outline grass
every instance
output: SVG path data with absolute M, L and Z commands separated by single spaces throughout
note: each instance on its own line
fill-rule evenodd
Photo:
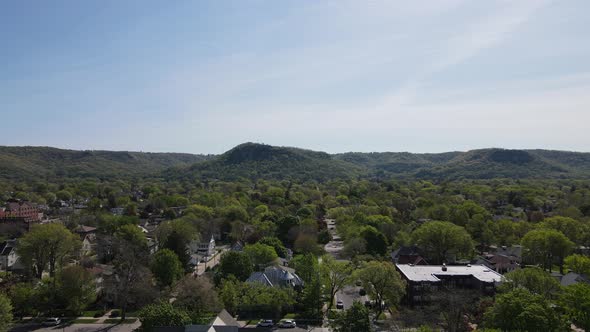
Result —
M 95 323 L 99 320 L 97 319 L 90 319 L 84 318 L 80 318 L 72 321 L 71 323 L 76 324 L 90 324 Z
M 83 317 L 95 317 L 96 314 L 101 314 L 101 316 L 103 315 L 105 311 L 103 310 L 87 310 L 89 311 L 84 311 L 82 314 Z
M 296 318 L 296 314 L 294 313 L 289 313 L 285 315 L 284 315 L 283 319 L 294 319 Z
M 127 318 L 123 321 L 119 318 L 113 318 L 111 319 L 105 319 L 104 322 L 106 324 L 129 324 L 133 323 L 138 319 L 134 318 Z

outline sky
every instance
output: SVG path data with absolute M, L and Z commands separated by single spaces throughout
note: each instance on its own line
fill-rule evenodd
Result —
M 375 151 L 441 152 L 493 147 L 590 151 L 590 0 L 547 1 L 509 0 L 364 1 L 247 0 L 241 1 L 49 0 L 0 1 L 0 145 L 33 145 L 77 149 L 204 153 L 221 153 L 243 142 L 255 142 L 332 152 Z

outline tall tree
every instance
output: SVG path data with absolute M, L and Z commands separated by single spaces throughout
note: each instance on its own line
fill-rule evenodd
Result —
M 278 256 L 274 248 L 268 245 L 263 244 L 259 243 L 256 243 L 251 245 L 247 245 L 244 247 L 244 251 L 250 258 L 253 264 L 259 268 L 273 263 L 278 257 Z
M 222 277 L 226 278 L 232 275 L 240 281 L 244 281 L 252 274 L 253 270 L 253 265 L 249 255 L 244 252 L 232 251 L 228 251 L 223 254 L 220 260 L 219 267 L 219 271 Z
M 188 247 L 191 242 L 198 240 L 199 236 L 195 227 L 185 219 L 177 219 L 175 220 L 163 222 L 156 230 L 156 235 L 160 248 L 166 248 L 174 251 L 184 266 L 188 264 L 190 257 L 188 250 Z
M 138 303 L 143 299 L 150 297 L 151 286 L 149 282 L 151 279 L 151 273 L 147 267 L 148 261 L 148 254 L 146 245 L 139 236 L 134 236 L 127 238 L 118 234 L 114 240 L 114 245 L 115 259 L 113 260 L 114 276 L 105 282 L 111 293 L 116 294 L 116 303 L 121 309 L 121 313 L 122 319 L 125 319 L 129 303 L 133 302 Z M 136 238 L 136 241 L 131 240 Z
M 583 283 L 578 283 L 565 287 L 564 288 L 560 301 L 562 306 L 565 310 L 567 316 L 579 327 L 587 331 L 590 331 L 590 285 Z
M 12 308 L 11 303 L 8 297 L 1 293 L 0 294 L 0 332 L 7 332 L 12 323 L 12 319 L 13 317 L 12 312 Z
M 204 277 L 196 278 L 190 275 L 187 275 L 178 282 L 175 287 L 176 299 L 174 306 L 185 310 L 191 317 L 194 323 L 198 322 L 212 313 L 216 314 L 221 308 L 221 304 L 213 285 L 208 278 Z
M 474 249 L 472 240 L 470 236 L 464 228 L 449 222 L 432 221 L 427 222 L 416 229 L 412 234 L 413 242 L 424 251 L 432 263 L 438 264 L 442 264 L 450 254 L 468 257 L 472 255 Z
M 537 229 L 529 232 L 524 236 L 521 242 L 525 250 L 524 253 L 526 258 L 535 263 L 541 264 L 545 270 L 551 271 L 555 260 L 559 266 L 560 271 L 563 275 L 564 258 L 573 250 L 574 243 L 567 238 L 564 234 L 556 230 L 550 229 Z
M 76 314 L 80 314 L 85 308 L 96 300 L 96 288 L 92 274 L 89 271 L 78 265 L 72 265 L 63 269 L 59 274 L 59 286 L 58 291 L 59 297 L 64 304 L 66 310 L 70 311 Z
M 352 282 L 352 278 L 353 266 L 349 263 L 334 260 L 334 258 L 330 255 L 324 255 L 321 260 L 320 269 L 321 274 L 329 300 L 328 311 L 332 308 L 336 294 L 346 286 Z
M 524 289 L 517 289 L 512 291 L 498 296 L 495 303 L 485 314 L 485 328 L 497 328 L 503 331 L 524 331 L 528 332 L 545 331 L 565 331 L 565 327 L 564 323 L 559 316 L 551 306 L 549 302 L 539 295 L 535 295 Z
M 542 269 L 533 267 L 534 268 L 529 268 L 519 269 L 505 274 L 505 279 L 499 288 L 504 292 L 523 288 L 534 294 L 540 295 L 548 299 L 553 297 L 560 292 L 560 286 L 556 279 Z
M 175 308 L 172 304 L 165 302 L 158 302 L 160 303 L 151 304 L 141 309 L 138 314 L 140 320 L 142 324 L 142 330 L 151 331 L 156 327 L 166 326 L 173 327 L 183 327 L 191 323 L 191 318 L 183 309 Z
M 81 244 L 79 237 L 71 232 L 61 224 L 53 223 L 43 224 L 33 225 L 30 232 L 24 235 L 19 241 L 17 251 L 24 263 L 33 271 L 33 275 L 40 280 L 44 270 L 48 267 L 50 277 L 54 277 L 57 269 L 63 264 L 67 257 L 75 254 L 77 249 L 80 248 Z
M 371 261 L 364 264 L 362 268 L 356 272 L 356 276 L 361 282 L 364 288 L 367 292 L 376 302 L 375 307 L 377 312 L 376 318 L 383 312 L 384 308 L 383 304 L 386 302 L 392 306 L 398 305 L 405 292 L 405 282 L 399 274 L 392 263 L 388 262 Z
M 350 308 L 345 311 L 341 313 L 338 313 L 336 318 L 332 321 L 331 325 L 335 332 L 350 332 L 365 331 L 369 332 L 373 330 L 371 324 L 369 315 L 369 311 L 364 305 L 359 302 L 355 301 Z
M 564 259 L 565 266 L 570 270 L 577 273 L 581 274 L 590 275 L 590 257 L 582 255 L 576 254 L 568 256 Z
M 175 253 L 171 250 L 165 248 L 158 251 L 153 257 L 150 266 L 152 273 L 158 282 L 159 285 L 165 287 L 171 285 L 182 277 L 184 270 L 183 266 Z

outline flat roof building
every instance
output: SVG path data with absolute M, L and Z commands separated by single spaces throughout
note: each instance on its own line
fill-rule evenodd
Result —
M 503 276 L 495 271 L 484 265 L 463 265 L 457 266 L 431 265 L 396 264 L 396 268 L 407 283 L 406 300 L 411 303 L 428 302 L 434 299 L 433 295 L 442 288 L 453 288 L 472 289 L 488 295 L 494 294 L 496 285 L 502 282 Z

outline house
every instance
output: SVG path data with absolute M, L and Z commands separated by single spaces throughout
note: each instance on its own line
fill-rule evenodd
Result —
M 460 266 L 430 265 L 396 264 L 396 268 L 407 283 L 407 289 L 405 297 L 405 301 L 413 304 L 417 303 L 430 302 L 435 298 L 438 291 L 444 288 L 455 288 L 472 289 L 486 295 L 492 295 L 495 291 L 496 285 L 502 282 L 502 275 L 483 265 L 464 265 Z
M 208 324 L 198 325 L 189 325 L 182 327 L 155 327 L 154 330 L 156 332 L 238 332 L 243 330 L 241 324 L 235 319 L 224 309 Z
M 561 277 L 559 281 L 560 281 L 561 286 L 567 286 L 579 283 L 585 283 L 590 284 L 590 277 L 586 276 L 587 275 L 580 274 L 573 272 L 569 272 Z
M 211 234 L 209 234 L 205 236 L 204 235 L 201 241 L 195 241 L 188 245 L 191 247 L 191 252 L 198 254 L 205 257 L 209 257 L 214 255 L 216 246 L 214 236 Z
M 403 246 L 392 252 L 391 256 L 394 264 L 405 264 L 424 265 L 428 264 L 426 260 L 420 255 L 419 248 L 416 246 Z
M 509 256 L 498 254 L 485 254 L 472 263 L 477 264 L 481 264 L 486 266 L 501 274 L 513 271 L 520 268 L 521 266 L 516 260 L 515 256 Z
M 233 244 L 232 245 L 230 249 L 231 251 L 235 251 L 239 252 L 243 251 L 244 247 L 244 244 L 240 241 L 238 241 Z
M 94 233 L 90 233 L 83 236 L 85 237 L 82 240 L 82 245 L 80 249 L 80 256 L 88 256 L 92 255 L 97 244 L 96 238 L 96 234 Z
M 490 247 L 495 255 L 500 255 L 505 256 L 518 263 L 522 263 L 522 255 L 523 249 L 521 245 L 513 245 L 511 246 L 502 246 L 498 247 L 492 246 Z
M 293 288 L 298 287 L 302 287 L 304 284 L 303 280 L 295 273 L 294 269 L 289 268 L 284 266 L 271 266 L 266 268 L 263 272 L 253 272 L 250 276 L 245 282 L 256 283 L 260 283 L 266 286 L 271 287 L 289 287 Z
M 24 266 L 20 262 L 18 254 L 16 252 L 16 239 L 11 239 L 13 240 L 8 240 L 0 243 L 0 272 L 17 271 L 23 270 Z

